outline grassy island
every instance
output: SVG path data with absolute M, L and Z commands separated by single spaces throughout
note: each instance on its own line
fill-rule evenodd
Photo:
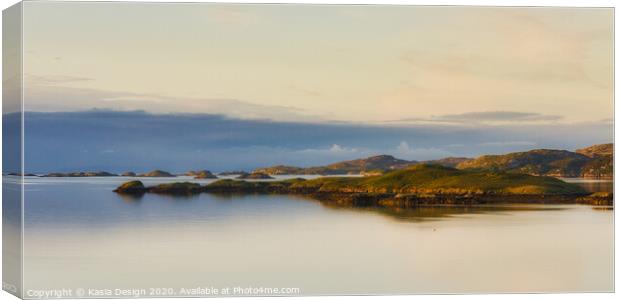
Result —
M 133 188 L 127 190 L 121 186 L 114 191 L 121 193 L 148 193 L 188 194 L 204 192 L 213 193 L 265 193 L 309 195 L 319 200 L 332 202 L 337 204 L 367 206 L 377 205 L 384 206 L 406 206 L 448 204 L 526 203 L 584 203 L 608 205 L 612 203 L 612 195 L 599 193 L 591 195 L 578 186 L 555 178 L 522 174 L 473 170 L 462 170 L 436 165 L 417 165 L 406 169 L 389 172 L 383 175 L 367 177 L 324 177 L 310 180 L 294 179 L 267 182 L 224 179 L 202 186 L 190 182 L 156 185 L 158 186 L 137 188 L 142 182 L 125 183 Z

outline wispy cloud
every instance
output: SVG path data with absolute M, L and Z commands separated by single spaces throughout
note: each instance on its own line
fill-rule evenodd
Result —
M 94 79 L 86 77 L 65 75 L 48 75 L 42 76 L 44 75 L 25 74 L 24 84 L 29 87 L 31 86 L 46 85 L 54 85 L 70 83 L 90 81 L 93 81 Z
M 245 8 L 243 5 L 214 5 L 209 7 L 208 14 L 207 12 L 208 17 L 207 21 L 213 22 L 226 25 L 241 25 L 246 26 L 255 24 L 260 21 L 261 18 L 260 15 L 254 12 L 250 9 Z
M 564 117 L 557 115 L 547 115 L 538 113 L 510 111 L 483 111 L 479 112 L 469 112 L 460 114 L 444 115 L 433 117 L 431 119 L 440 120 L 453 121 L 468 122 L 472 121 L 477 122 L 507 122 L 540 121 L 556 121 L 561 119 Z
M 492 142 L 483 142 L 478 144 L 480 146 L 503 147 L 510 146 L 536 146 L 536 142 L 526 141 L 494 141 Z
M 395 151 L 392 151 L 389 153 L 401 158 L 413 160 L 422 160 L 435 158 L 440 157 L 445 157 L 454 155 L 449 151 L 443 149 L 435 147 L 412 147 L 405 141 L 401 141 L 401 143 L 397 146 Z
M 363 151 L 357 148 L 353 148 L 342 146 L 338 144 L 334 144 L 329 147 L 323 148 L 314 148 L 304 149 L 298 152 L 312 153 L 333 154 L 358 153 L 362 153 L 366 151 L 365 150 Z
M 106 90 L 91 88 L 70 86 L 70 84 L 94 80 L 90 78 L 61 75 L 35 75 L 31 74 L 26 77 L 26 84 L 28 88 L 28 97 L 26 103 L 26 109 L 36 108 L 37 111 L 81 111 L 95 108 L 127 111 L 144 110 L 155 113 L 178 113 L 207 112 L 211 114 L 219 114 L 234 118 L 245 119 L 280 121 L 315 122 L 326 121 L 325 117 L 314 114 L 300 108 L 288 106 L 261 104 L 232 98 L 203 98 L 175 97 L 154 93 L 142 93 L 123 91 Z
M 508 111 L 478 111 L 476 112 L 468 112 L 460 114 L 455 114 L 431 116 L 427 118 L 410 118 L 390 121 L 389 123 L 413 123 L 422 124 L 426 123 L 433 124 L 442 123 L 440 124 L 467 125 L 496 124 L 507 124 L 517 123 L 524 124 L 557 122 L 562 120 L 564 116 L 556 115 L 552 115 L 530 112 Z

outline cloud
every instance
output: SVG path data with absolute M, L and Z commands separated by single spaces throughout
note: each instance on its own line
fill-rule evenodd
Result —
M 593 78 L 589 69 L 594 64 L 590 56 L 595 55 L 592 50 L 600 41 L 611 42 L 613 37 L 611 24 L 604 22 L 610 22 L 609 12 L 600 11 L 599 26 L 595 28 L 558 26 L 552 17 L 532 13 L 525 9 L 490 9 L 469 13 L 464 13 L 452 22 L 463 25 L 456 31 L 453 27 L 434 27 L 434 35 L 442 37 L 428 41 L 433 44 L 447 39 L 451 43 L 451 47 L 439 47 L 430 51 L 428 43 L 421 43 L 425 48 L 412 48 L 402 53 L 401 60 L 416 68 L 439 73 L 448 76 L 467 76 L 524 82 L 579 82 L 602 88 L 609 88 L 611 77 L 603 78 Z M 612 59 L 610 54 L 596 59 Z M 464 34 L 463 30 L 476 33 L 476 35 Z M 573 14 L 574 22 L 581 21 Z M 559 15 L 566 12 L 555 12 Z
M 510 111 L 478 111 L 474 112 L 468 112 L 459 114 L 455 114 L 431 116 L 427 118 L 410 118 L 390 121 L 386 123 L 402 123 L 425 124 L 435 124 L 456 125 L 460 126 L 465 125 L 501 124 L 512 123 L 529 124 L 533 123 L 537 124 L 544 123 L 554 123 L 562 120 L 563 116 L 528 112 Z
M 60 75 L 30 75 L 26 77 L 25 83 L 28 87 L 28 97 L 25 102 L 26 110 L 31 110 L 52 112 L 63 111 L 80 111 L 89 110 L 94 108 L 127 111 L 133 111 L 146 109 L 150 112 L 157 113 L 173 113 L 206 112 L 213 114 L 219 114 L 234 118 L 247 119 L 281 121 L 312 122 L 326 121 L 324 117 L 313 114 L 297 107 L 259 104 L 248 101 L 228 98 L 204 98 L 174 97 L 153 93 L 141 93 L 122 91 L 105 90 L 80 87 L 73 87 L 65 85 L 77 82 L 91 81 L 91 78 Z
M 226 116 L 210 114 L 157 114 L 135 111 L 91 110 L 78 112 L 25 112 L 27 132 L 24 154 L 29 172 L 104 170 L 118 172 L 130 170 L 141 171 L 158 168 L 179 172 L 200 167 L 216 171 L 239 169 L 250 170 L 254 168 L 278 164 L 313 166 L 382 154 L 389 154 L 402 159 L 415 160 L 437 159 L 448 156 L 474 157 L 483 154 L 498 154 L 539 148 L 560 149 L 576 149 L 589 145 L 613 141 L 613 127 L 605 123 L 517 125 L 467 127 L 436 125 L 380 126 L 374 125 L 289 122 L 275 122 L 263 120 L 234 119 Z M 19 113 L 3 114 L 3 127 L 7 133 L 17 132 L 21 122 Z M 7 168 L 15 167 L 16 162 L 9 159 Z
M 435 147 L 423 148 L 413 148 L 405 141 L 401 141 L 399 145 L 396 147 L 396 151 L 390 153 L 398 157 L 406 159 L 421 160 L 432 159 L 440 157 L 444 157 L 453 156 L 453 153 L 444 149 L 439 148 Z
M 241 5 L 213 5 L 207 10 L 208 16 L 207 20 L 216 23 L 226 25 L 238 25 L 245 26 L 254 25 L 259 22 L 261 18 L 258 14 L 254 12 L 250 9 L 245 8 Z
M 536 146 L 536 142 L 524 141 L 497 141 L 493 142 L 486 142 L 480 143 L 477 145 L 484 146 L 498 147 L 511 146 Z
M 332 146 L 324 148 L 312 148 L 300 150 L 299 152 L 313 153 L 332 154 L 339 154 L 354 153 L 361 152 L 360 149 L 354 148 L 345 147 L 338 144 L 333 144 Z
M 43 75 L 25 74 L 24 79 L 24 85 L 30 87 L 30 86 L 47 85 L 54 85 L 70 83 L 90 81 L 93 81 L 94 79 L 86 77 L 77 76 L 61 75 Z
M 439 120 L 454 121 L 467 122 L 471 121 L 478 122 L 496 122 L 494 121 L 506 122 L 541 121 L 556 121 L 562 119 L 562 116 L 556 115 L 548 115 L 537 113 L 511 111 L 483 111 L 479 112 L 470 112 L 459 114 L 445 115 L 433 117 L 431 119 Z
M 319 97 L 324 96 L 323 93 L 318 90 L 319 89 L 301 87 L 293 84 L 289 84 L 289 85 L 284 86 L 289 89 L 297 92 L 303 95 L 315 97 Z
M 333 144 L 331 148 L 328 150 L 331 152 L 339 153 L 342 152 L 347 152 L 351 151 L 353 152 L 357 151 L 355 149 L 351 149 L 345 148 L 337 144 Z

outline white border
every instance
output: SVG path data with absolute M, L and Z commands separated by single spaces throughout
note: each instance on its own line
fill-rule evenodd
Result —
M 268 0 L 247 0 L 193 1 L 164 0 L 133 0 L 133 2 L 201 2 L 236 3 L 283 3 L 306 4 L 389 4 L 412 5 L 459 5 L 482 6 L 548 6 L 571 7 L 611 7 L 615 9 L 618 5 L 615 1 L 605 0 L 591 0 L 587 1 L 567 0 L 560 1 L 556 0 L 463 0 L 439 0 L 435 1 L 413 0 L 404 1 L 392 0 L 305 0 L 282 0 L 278 1 Z M 460 295 L 425 295 L 403 296 L 348 296 L 304 297 L 304 299 L 319 299 L 323 300 L 344 299 L 388 299 L 408 299 L 412 298 L 421 299 L 515 299 L 525 297 L 536 299 L 581 299 L 586 297 L 590 299 L 612 299 L 616 295 L 603 293 L 593 294 L 581 294 L 574 293 L 570 294 L 492 294 Z M 0 0 L 0 8 L 5 9 L 19 1 L 12 0 Z M 618 124 L 614 121 L 614 141 L 618 140 Z M 618 25 L 614 22 L 614 47 L 618 31 Z M 616 47 L 614 53 L 614 75 L 617 67 L 615 56 L 619 53 Z M 615 104 L 615 90 L 618 86 L 618 79 L 614 76 L 614 104 Z M 23 113 L 24 103 L 22 99 L 22 151 L 23 149 Z M 254 297 L 251 299 L 270 300 L 274 297 Z M 0 292 L 1 298 L 7 298 L 9 294 L 5 292 Z M 618 168 L 616 167 L 613 177 L 618 178 Z M 618 224 L 614 223 L 614 233 L 618 232 Z M 618 107 L 614 105 L 614 116 L 618 113 Z M 614 277 L 615 286 L 618 286 L 618 276 Z M 297 299 L 294 297 L 282 297 L 278 299 Z M 618 247 L 615 245 L 615 258 L 618 254 Z M 94 0 L 81 0 L 85 2 L 99 2 Z M 22 221 L 23 219 L 23 197 L 22 199 Z M 25 165 L 22 158 L 22 170 Z M 157 298 L 161 299 L 175 299 L 173 298 Z M 22 84 L 22 98 L 24 90 Z M 0 122 L 0 135 L 2 126 Z M 0 138 L 0 150 L 2 144 Z M 242 299 L 240 298 L 227 298 L 231 299 Z M 617 262 L 613 261 L 616 267 Z M 2 164 L 0 159 L 0 169 Z

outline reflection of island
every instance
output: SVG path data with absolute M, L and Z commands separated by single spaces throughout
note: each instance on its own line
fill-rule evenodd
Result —
M 348 206 L 336 204 L 328 201 L 322 201 L 307 195 L 287 195 L 286 199 L 289 201 L 316 201 L 326 208 L 334 210 L 353 210 L 363 213 L 379 214 L 395 220 L 410 222 L 420 222 L 441 220 L 447 217 L 469 214 L 491 214 L 532 211 L 555 211 L 567 209 L 565 207 L 553 205 L 502 204 L 484 205 L 441 205 L 406 207 L 355 206 L 352 205 Z M 239 199 L 243 199 L 247 200 L 252 199 L 257 200 L 256 194 L 249 194 L 215 193 L 209 195 L 215 199 L 223 201 L 230 201 Z M 593 209 L 611 209 L 606 206 L 593 206 Z
M 578 186 L 552 177 L 473 170 L 462 170 L 436 165 L 416 165 L 405 169 L 388 172 L 382 176 L 360 177 L 325 177 L 309 180 L 299 178 L 273 182 L 223 179 L 203 186 L 197 183 L 183 182 L 163 184 L 146 187 L 139 181 L 128 182 L 118 187 L 115 192 L 125 194 L 157 193 L 162 194 L 192 194 L 204 192 L 213 193 L 264 193 L 306 195 L 339 206 L 407 207 L 425 205 L 472 205 L 502 203 L 585 203 L 599 205 L 611 205 L 613 196 L 609 193 L 588 193 Z
M 377 213 L 398 220 L 412 222 L 419 222 L 439 220 L 447 217 L 468 214 L 484 214 L 488 213 L 492 214 L 513 212 L 536 211 L 552 211 L 563 210 L 564 208 L 556 206 L 534 205 L 507 204 L 503 205 L 433 205 L 409 207 L 379 206 L 369 206 L 365 207 L 336 205 L 330 202 L 320 201 L 321 204 L 328 208 L 335 209 L 340 209 L 355 210 L 361 212 Z M 609 209 L 607 206 L 594 206 L 594 208 Z

